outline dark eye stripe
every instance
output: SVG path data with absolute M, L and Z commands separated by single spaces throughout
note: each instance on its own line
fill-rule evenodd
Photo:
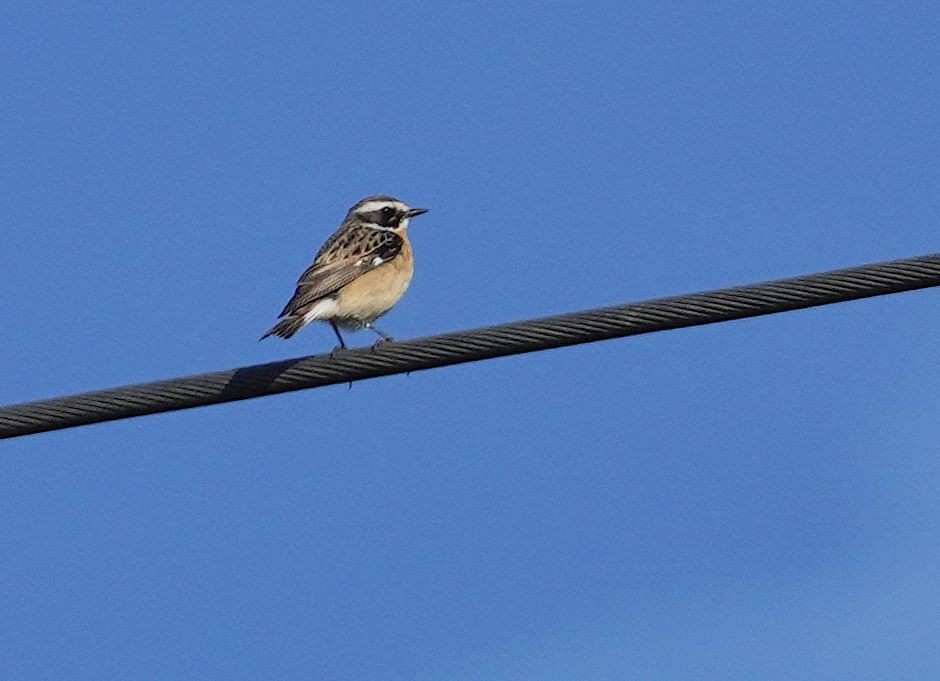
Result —
M 361 217 L 367 222 L 374 223 L 383 226 L 391 226 L 397 224 L 399 221 L 401 216 L 397 214 L 394 210 L 387 211 L 383 208 L 378 210 L 363 214 Z

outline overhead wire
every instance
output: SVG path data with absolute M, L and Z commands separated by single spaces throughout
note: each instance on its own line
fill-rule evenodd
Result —
M 0 439 L 247 399 L 537 351 L 673 329 L 711 324 L 926 288 L 940 285 L 940 253 L 754 284 L 569 313 L 379 345 L 373 348 L 348 350 L 114 388 L 0 407 Z

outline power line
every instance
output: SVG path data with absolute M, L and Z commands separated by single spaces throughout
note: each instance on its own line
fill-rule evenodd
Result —
M 12 405 L 0 408 L 0 439 L 108 421 L 215 404 L 414 371 L 658 331 L 727 321 L 937 286 L 940 285 L 940 253 L 757 284 L 572 313 L 387 344 L 381 346 L 320 355 Z

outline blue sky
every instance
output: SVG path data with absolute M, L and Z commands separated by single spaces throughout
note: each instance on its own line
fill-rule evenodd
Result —
M 940 674 L 940 500 L 936 291 L 925 291 L 795 313 L 647 336 L 25 438 L 0 445 L 0 665 L 8 678 L 508 680 L 513 679 L 924 679 Z M 525 3 L 466 6 L 448 3 L 165 4 L 9 3 L 0 11 L 0 320 L 0 404 L 329 351 L 335 343 L 328 327 L 309 327 L 291 341 L 258 341 L 290 294 L 294 281 L 351 204 L 367 194 L 389 193 L 432 210 L 411 227 L 418 264 L 412 288 L 382 327 L 401 338 L 935 252 L 940 204 L 940 12 L 934 3 Z

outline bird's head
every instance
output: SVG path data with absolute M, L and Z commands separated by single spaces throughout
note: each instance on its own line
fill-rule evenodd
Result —
M 375 229 L 399 232 L 406 230 L 412 218 L 426 213 L 428 209 L 420 208 L 412 208 L 401 201 L 389 196 L 379 195 L 362 199 L 349 210 L 346 220 L 353 221 Z

